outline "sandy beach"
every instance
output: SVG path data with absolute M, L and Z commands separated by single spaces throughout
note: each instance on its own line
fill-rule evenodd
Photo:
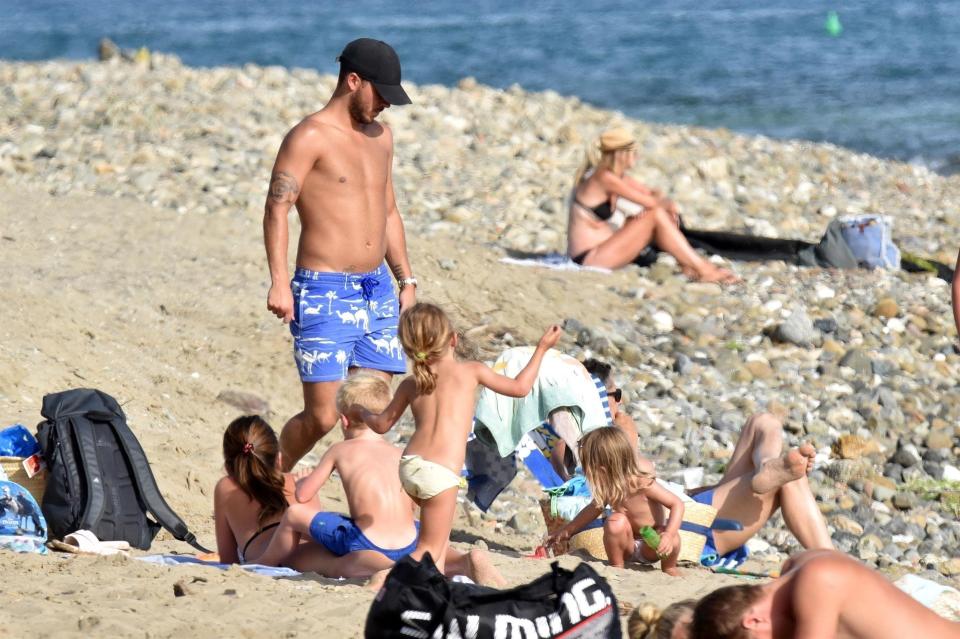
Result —
M 960 410 L 954 390 L 960 367 L 946 284 L 928 275 L 796 268 L 777 263 L 735 265 L 747 282 L 738 289 L 687 283 L 668 258 L 646 271 L 631 268 L 615 273 L 555 271 L 501 263 L 508 250 L 562 250 L 566 219 L 561 203 L 584 141 L 611 120 L 627 123 L 646 142 L 639 176 L 674 193 L 693 225 L 815 240 L 832 215 L 880 208 L 895 216 L 901 245 L 951 263 L 960 237 L 960 180 L 830 147 L 635 122 L 555 95 L 499 92 L 465 82 L 461 88 L 413 87 L 415 107 L 386 114 L 397 131 L 397 188 L 420 298 L 444 305 L 486 354 L 536 339 L 547 324 L 573 320 L 560 348 L 578 356 L 595 353 L 616 363 L 650 455 L 666 473 L 701 464 L 714 477 L 732 448 L 729 424 L 760 408 L 785 416 L 791 441 L 811 438 L 829 459 L 811 480 L 839 547 L 894 576 L 909 571 L 955 585 L 960 570 L 955 480 Z M 0 80 L 10 87 L 0 103 L 0 249 L 4 275 L 0 295 L 0 423 L 36 425 L 43 394 L 76 387 L 100 388 L 118 399 L 142 444 L 164 495 L 204 544 L 213 545 L 212 488 L 222 473 L 222 429 L 243 410 L 224 400 L 240 391 L 269 403 L 268 420 L 277 428 L 302 405 L 287 329 L 264 308 L 268 280 L 261 229 L 262 193 L 279 137 L 291 122 L 321 105 L 332 77 L 308 93 L 295 91 L 317 80 L 313 72 L 258 68 L 193 70 L 159 58 L 154 68 L 90 63 L 0 64 Z M 359 584 L 319 578 L 276 579 L 198 567 L 160 567 L 130 559 L 0 554 L 0 636 L 73 636 L 161 637 L 188 636 L 359 636 L 373 593 Z M 547 572 L 549 562 L 525 558 L 545 532 L 535 507 L 537 484 L 522 473 L 490 515 L 465 506 L 458 511 L 453 538 L 462 549 L 481 539 L 512 586 Z M 646 569 L 615 570 L 593 562 L 624 604 L 696 597 L 737 579 L 690 567 L 680 580 Z M 812 320 L 830 319 L 806 346 L 773 340 L 770 333 L 801 306 Z M 769 549 L 754 560 L 770 567 L 797 547 L 777 517 L 763 534 Z M 229 106 L 231 91 L 250 99 L 256 85 L 259 124 Z M 162 532 L 150 552 L 193 552 Z M 346 508 L 335 480 L 320 495 L 330 509 Z M 894 299 L 894 315 L 875 312 L 879 300 Z M 855 452 L 838 445 L 846 435 L 864 442 Z M 911 445 L 918 461 L 890 461 Z M 504 115 L 500 124 L 480 119 L 483 109 Z M 692 363 L 681 371 L 680 354 Z

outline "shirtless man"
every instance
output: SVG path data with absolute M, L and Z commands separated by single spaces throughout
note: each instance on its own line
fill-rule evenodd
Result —
M 313 570 L 331 577 L 368 577 L 391 567 L 395 562 L 415 550 L 419 536 L 419 525 L 414 518 L 414 503 L 402 488 L 399 477 L 401 450 L 370 429 L 364 422 L 348 418 L 344 413 L 354 404 L 379 413 L 390 403 L 391 393 L 388 383 L 379 376 L 361 373 L 351 376 L 341 386 L 336 397 L 345 440 L 331 445 L 313 471 L 297 482 L 296 497 L 298 502 L 288 507 L 267 548 L 257 561 L 269 565 L 305 563 Z M 465 554 L 448 547 L 445 562 L 447 575 L 463 574 L 485 585 L 502 587 L 506 583 L 481 550 L 475 550 Z M 350 516 L 317 510 L 316 494 L 334 472 L 338 473 L 348 504 Z M 300 544 L 301 537 L 311 538 L 318 545 L 305 561 Z M 386 575 L 381 575 L 373 585 L 378 586 Z
M 280 438 L 284 470 L 290 470 L 338 421 L 333 397 L 349 369 L 376 370 L 385 376 L 405 372 L 405 360 L 395 333 L 400 312 L 414 303 L 416 282 L 409 265 L 403 224 L 396 204 L 392 179 L 393 142 L 391 129 L 375 120 L 379 113 L 393 104 L 410 104 L 410 100 L 400 84 L 401 72 L 397 53 L 384 42 L 363 38 L 350 42 L 338 58 L 341 66 L 337 87 L 325 107 L 298 123 L 283 139 L 272 171 L 263 224 L 271 282 L 266 307 L 289 326 L 294 339 L 294 355 L 303 385 L 304 409 L 284 425 Z M 301 224 L 294 279 L 289 279 L 287 257 L 289 209 L 296 204 Z M 395 297 L 384 259 L 398 282 L 399 295 Z
M 765 584 L 731 586 L 719 589 L 704 597 L 697 605 L 690 630 L 692 639 L 760 638 L 830 639 L 834 638 L 869 639 L 901 639 L 905 637 L 923 637 L 927 639 L 952 639 L 960 636 L 960 624 L 946 620 L 901 591 L 882 576 L 842 553 L 829 550 L 813 550 L 800 553 L 785 561 L 780 578 Z

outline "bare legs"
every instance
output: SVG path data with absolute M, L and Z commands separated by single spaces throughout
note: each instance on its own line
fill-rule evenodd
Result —
M 623 568 L 626 562 L 633 557 L 635 546 L 635 539 L 633 530 L 630 520 L 622 513 L 617 512 L 608 517 L 604 523 L 604 531 L 603 540 L 609 563 L 614 567 Z M 679 543 L 669 556 L 661 558 L 657 556 L 655 551 L 645 546 L 641 546 L 641 552 L 647 560 L 654 561 L 660 558 L 661 568 L 664 572 L 673 576 L 679 576 L 677 565 L 680 548 Z
M 783 452 L 782 424 L 774 415 L 760 414 L 751 417 L 744 427 L 721 483 L 715 488 L 712 503 L 718 511 L 718 517 L 740 521 L 744 528 L 740 531 L 715 531 L 714 536 L 718 552 L 724 554 L 742 545 L 760 529 L 779 507 L 789 530 L 805 548 L 834 548 L 825 523 L 810 489 L 806 474 L 811 468 L 814 451 L 809 445 Z
M 652 242 L 660 249 L 673 255 L 684 270 L 699 281 L 736 282 L 737 278 L 728 270 L 718 268 L 695 251 L 686 239 L 671 214 L 662 208 L 658 207 L 649 210 L 644 214 L 632 217 L 612 236 L 588 253 L 583 262 L 584 265 L 616 269 L 631 263 L 640 251 Z
M 418 501 L 421 508 L 420 519 L 421 523 L 420 534 L 416 548 L 410 555 L 419 562 L 425 553 L 429 552 L 439 571 L 444 572 L 446 556 L 449 545 L 449 539 L 455 512 L 459 487 L 454 486 L 428 499 Z
M 335 402 L 336 394 L 341 382 L 338 380 L 326 382 L 303 382 L 304 410 L 288 420 L 282 429 L 279 438 L 282 455 L 282 471 L 288 472 L 314 447 L 316 443 L 334 428 L 339 420 Z M 352 374 L 358 371 L 376 374 L 385 378 L 389 382 L 392 378 L 391 374 L 378 370 L 353 368 L 348 372 Z

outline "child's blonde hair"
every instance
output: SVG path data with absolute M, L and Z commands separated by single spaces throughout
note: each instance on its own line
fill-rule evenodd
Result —
M 427 303 L 418 303 L 401 315 L 398 332 L 404 351 L 413 364 L 413 373 L 418 394 L 429 395 L 436 389 L 436 375 L 430 368 L 430 363 L 440 357 L 450 347 L 454 332 L 453 326 L 444 311 L 437 306 Z
M 585 476 L 592 490 L 594 501 L 598 507 L 603 508 L 608 505 L 616 509 L 632 494 L 649 486 L 654 478 L 654 474 L 639 470 L 636 452 L 631 445 L 627 437 L 618 427 L 602 427 L 588 433 L 580 441 L 579 451 Z
M 352 405 L 357 404 L 372 412 L 381 413 L 391 400 L 391 391 L 389 383 L 380 376 L 370 373 L 358 373 L 348 377 L 340 386 L 336 395 L 336 406 L 339 413 L 345 413 Z
M 687 599 L 673 604 L 662 610 L 650 603 L 646 603 L 634 609 L 631 614 L 627 623 L 629 639 L 671 639 L 674 630 L 682 621 L 684 616 L 691 615 L 698 601 L 691 599 Z

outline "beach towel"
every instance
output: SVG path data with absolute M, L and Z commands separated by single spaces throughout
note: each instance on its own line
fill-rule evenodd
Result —
M 468 480 L 467 498 L 485 512 L 516 476 L 518 460 L 522 462 L 535 478 L 546 488 L 553 488 L 564 483 L 551 464 L 550 457 L 559 437 L 548 421 L 543 421 L 540 425 L 523 436 L 515 452 L 503 458 L 497 449 L 480 441 L 472 430 L 468 438 L 465 462 L 465 474 Z M 608 425 L 613 425 L 605 385 L 600 379 L 591 376 L 598 399 Z
M 495 447 L 502 458 L 515 452 L 525 434 L 539 426 L 555 409 L 568 408 L 573 417 L 581 435 L 610 424 L 610 419 L 597 395 L 596 382 L 577 359 L 551 349 L 545 355 L 536 381 L 530 393 L 523 398 L 513 398 L 498 394 L 486 388 L 482 389 L 477 403 L 475 433 L 478 439 Z M 497 373 L 514 377 L 526 366 L 535 350 L 531 347 L 518 347 L 505 350 L 494 363 L 493 368 Z
M 533 254 L 533 253 L 512 252 L 507 256 L 500 259 L 501 263 L 523 266 L 531 266 L 564 271 L 590 271 L 604 273 L 611 273 L 610 269 L 599 267 L 579 265 L 565 254 L 559 253 Z
M 228 564 L 201 560 L 190 556 L 170 554 L 153 554 L 155 555 L 137 556 L 135 559 L 149 563 L 168 566 L 187 565 L 197 565 L 224 570 L 238 564 Z M 239 564 L 240 568 L 249 572 L 274 578 L 285 577 L 296 577 L 303 574 L 290 568 L 268 566 L 256 564 Z

